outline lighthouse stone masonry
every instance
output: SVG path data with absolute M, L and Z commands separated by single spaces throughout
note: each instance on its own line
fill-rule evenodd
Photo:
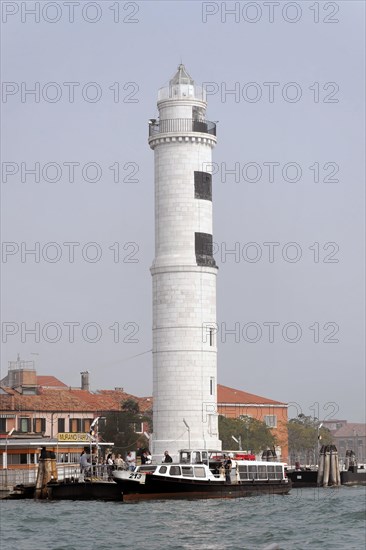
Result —
M 168 85 L 158 91 L 159 119 L 149 122 L 149 145 L 154 150 L 155 170 L 155 257 L 151 270 L 153 281 L 153 396 L 154 400 L 152 450 L 155 455 L 162 455 L 166 449 L 173 455 L 181 448 L 201 448 L 222 449 L 218 438 L 217 395 L 217 351 L 215 334 L 216 316 L 216 280 L 217 270 L 212 249 L 212 177 L 210 171 L 213 148 L 216 144 L 216 125 L 205 118 L 207 104 L 204 90 L 196 86 L 182 63 Z

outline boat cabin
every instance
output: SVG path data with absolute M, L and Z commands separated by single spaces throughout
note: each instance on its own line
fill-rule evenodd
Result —
M 225 475 L 220 470 L 220 466 L 228 455 L 222 451 L 208 450 L 188 450 L 184 449 L 179 452 L 179 461 L 174 463 L 164 463 L 160 465 L 145 465 L 137 466 L 135 470 L 136 475 L 153 474 L 156 476 L 165 476 L 177 478 L 186 478 L 216 481 L 225 479 Z M 232 469 L 230 475 L 232 483 L 243 481 L 271 481 L 286 480 L 286 475 L 284 469 L 284 463 L 238 458 L 235 453 L 231 453 Z M 126 472 L 122 473 L 118 472 L 118 477 L 134 478 L 134 474 Z

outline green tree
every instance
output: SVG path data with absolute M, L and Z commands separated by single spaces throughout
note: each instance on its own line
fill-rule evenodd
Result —
M 242 445 L 242 449 L 256 453 L 274 447 L 276 443 L 275 438 L 271 430 L 267 427 L 265 423 L 249 417 L 232 419 L 220 415 L 218 420 L 219 422 L 219 438 L 222 442 L 223 449 L 231 449 L 236 448 L 237 444 L 233 441 L 232 436 L 237 438 L 241 437 Z
M 287 425 L 289 446 L 289 454 L 292 465 L 297 461 L 307 464 L 316 464 L 318 459 L 318 445 L 328 445 L 332 443 L 332 437 L 330 431 L 324 427 L 318 428 L 321 422 L 315 418 L 301 414 L 296 418 L 290 419 Z
M 132 399 L 128 399 L 121 403 L 121 411 L 115 412 L 109 412 L 105 414 L 105 420 L 100 427 L 99 433 L 103 440 L 114 443 L 113 451 L 124 455 L 131 450 L 135 450 L 139 447 L 148 447 L 148 441 L 144 435 L 136 432 L 140 430 L 141 423 L 147 419 L 140 412 L 138 403 Z

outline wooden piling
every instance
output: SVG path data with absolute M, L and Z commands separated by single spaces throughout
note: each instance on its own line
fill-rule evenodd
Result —
M 320 486 L 322 485 L 323 481 L 324 471 L 325 453 L 325 449 L 324 445 L 323 445 L 320 450 L 319 461 L 318 473 L 317 478 L 317 485 Z
M 55 455 L 53 451 L 48 451 L 44 448 L 42 448 L 39 461 L 35 491 L 34 495 L 35 499 L 44 499 L 48 498 L 48 490 L 47 485 L 49 481 L 53 480 L 57 481 L 57 468 Z
M 330 466 L 330 453 L 329 446 L 326 446 L 325 451 L 324 465 L 323 482 L 323 487 L 327 487 L 329 482 Z

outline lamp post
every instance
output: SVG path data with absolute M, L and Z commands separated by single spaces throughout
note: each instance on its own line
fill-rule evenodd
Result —
M 239 449 L 239 451 L 242 451 L 242 442 L 241 437 L 239 434 L 238 439 L 234 436 L 233 435 L 231 436 L 233 440 L 237 443 L 238 443 Z
M 189 447 L 189 451 L 191 447 L 190 428 L 190 427 L 184 418 L 183 417 L 183 422 L 187 428 L 188 432 L 188 437 Z
M 314 464 L 318 461 L 319 453 L 319 448 L 321 436 L 320 435 L 320 430 L 323 425 L 322 421 L 321 423 L 318 423 L 317 428 L 317 438 L 316 447 L 316 451 L 314 459 Z
M 8 487 L 8 463 L 7 459 L 8 439 L 13 433 L 15 430 L 15 428 L 13 428 L 7 433 L 5 443 L 5 451 L 3 455 L 3 468 L 5 471 L 5 484 L 6 490 Z

